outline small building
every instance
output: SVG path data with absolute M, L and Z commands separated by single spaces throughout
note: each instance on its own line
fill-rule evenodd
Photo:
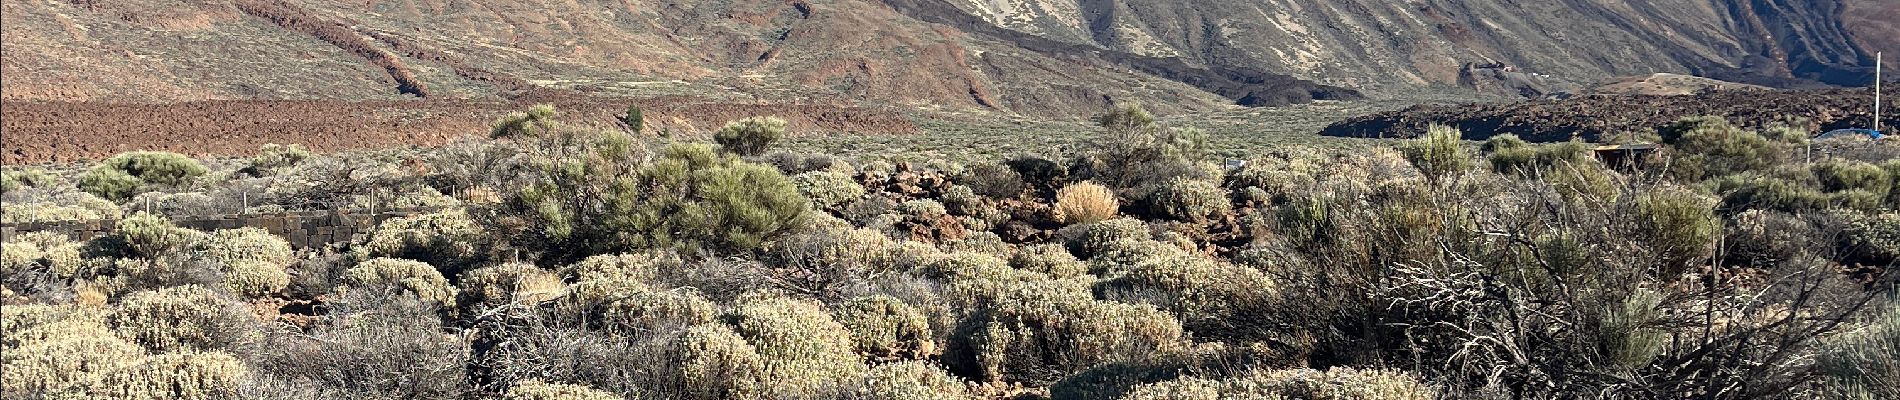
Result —
M 1622 170 L 1633 170 L 1646 168 L 1648 161 L 1661 146 L 1654 143 L 1630 143 L 1632 144 L 1600 145 L 1595 148 L 1593 153 L 1597 159 L 1612 168 Z

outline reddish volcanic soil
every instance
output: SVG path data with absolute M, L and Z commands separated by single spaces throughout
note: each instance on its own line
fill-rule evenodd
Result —
M 282 101 L 203 101 L 166 104 L 114 104 L 83 102 L 0 102 L 0 147 L 4 164 L 37 164 L 92 160 L 131 150 L 165 150 L 199 156 L 241 156 L 253 153 L 266 143 L 301 144 L 319 152 L 415 145 L 439 145 L 464 135 L 485 135 L 491 122 L 509 112 L 526 108 L 531 102 L 516 103 L 439 100 L 352 102 L 313 100 Z M 565 123 L 616 130 L 615 117 L 630 104 L 641 104 L 650 131 L 689 136 L 708 133 L 730 120 L 759 115 L 778 115 L 791 122 L 791 135 L 840 133 L 914 134 L 918 128 L 902 115 L 887 110 L 823 105 L 703 103 L 685 99 L 617 99 L 570 97 L 540 101 L 558 105 Z

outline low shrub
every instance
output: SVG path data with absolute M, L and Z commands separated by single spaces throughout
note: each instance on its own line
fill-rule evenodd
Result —
M 70 306 L 36 305 L 10 305 L 0 311 L 0 335 L 4 335 L 0 349 L 0 395 L 9 398 L 29 398 L 67 393 L 95 382 L 107 372 L 135 362 L 144 357 L 144 349 L 114 335 L 97 314 Z
M 1199 223 L 1206 223 L 1223 219 L 1231 213 L 1232 207 L 1229 193 L 1213 182 L 1176 178 L 1163 184 L 1149 195 L 1147 200 L 1150 213 L 1155 216 L 1180 221 Z
M 264 296 L 279 292 L 289 285 L 290 277 L 286 269 L 294 260 L 292 250 L 288 242 L 260 228 L 247 227 L 215 231 L 197 245 L 201 256 L 219 265 L 225 287 L 235 293 L 250 297 Z
M 488 260 L 491 243 L 487 232 L 462 209 L 444 211 L 390 219 L 378 225 L 362 248 L 363 255 L 368 258 L 383 257 L 422 261 L 441 268 L 446 273 L 453 275 L 465 269 Z
M 1088 266 L 1069 253 L 1065 247 L 1058 244 L 1043 244 L 1024 247 L 1013 254 L 1009 260 L 1009 265 L 1016 269 L 1036 272 L 1058 279 L 1077 277 L 1088 273 Z
M 1357 370 L 1350 368 L 1338 367 L 1323 372 L 1309 369 L 1255 371 L 1227 379 L 1213 379 L 1190 377 L 1140 386 L 1120 398 L 1124 400 L 1190 400 L 1289 399 L 1428 400 L 1437 398 L 1436 390 L 1407 373 L 1384 370 Z
M 960 184 L 970 187 L 975 193 L 992 198 L 1001 199 L 1015 198 L 1025 190 L 1025 178 L 1017 171 L 1007 166 L 993 163 L 978 163 L 969 166 L 956 180 Z
M 530 264 L 520 263 L 509 263 L 464 271 L 458 278 L 459 286 L 456 304 L 472 311 L 488 307 L 495 307 L 517 302 L 532 305 L 560 296 L 566 288 L 557 275 Z
M 766 380 L 765 361 L 756 348 L 726 325 L 717 323 L 692 326 L 667 344 L 667 360 L 674 368 L 666 387 L 660 390 L 669 393 L 673 393 L 683 399 L 701 400 L 756 399 L 768 394 L 767 388 L 771 381 Z
M 866 189 L 845 173 L 835 171 L 822 170 L 801 173 L 791 177 L 792 181 L 802 195 L 811 199 L 818 208 L 829 208 L 853 201 L 865 195 Z
M 241 385 L 245 383 L 250 373 L 244 362 L 229 354 L 221 352 L 186 352 L 156 355 L 138 364 L 108 372 L 100 381 L 86 388 L 84 397 L 93 398 L 135 400 L 209 400 L 233 398 Z
M 377 258 L 361 262 L 344 272 L 345 284 L 352 290 L 394 291 L 412 294 L 421 300 L 432 305 L 445 308 L 454 306 L 457 289 L 450 285 L 440 272 L 429 264 L 417 261 L 388 258 Z
M 852 331 L 835 321 L 822 305 L 813 301 L 767 296 L 753 296 L 742 300 L 727 317 L 735 332 L 753 346 L 762 360 L 764 382 L 771 383 L 772 392 L 782 394 L 817 394 L 831 390 L 863 372 L 864 365 L 854 351 Z
M 23 224 L 57 222 L 106 220 L 120 218 L 124 213 L 118 205 L 87 193 L 76 193 L 71 195 L 55 197 L 46 201 L 18 202 L 9 202 L 5 208 L 0 210 L 0 223 L 11 224 Z
M 520 382 L 509 388 L 502 398 L 504 400 L 619 400 L 624 399 L 617 395 L 588 387 L 583 385 L 549 383 L 536 380 Z
M 201 232 L 175 226 L 166 218 L 148 213 L 140 212 L 118 221 L 114 237 L 118 243 L 124 246 L 122 256 L 152 259 L 184 251 L 186 247 L 196 242 L 206 235 Z
M 1151 306 L 1092 300 L 1082 285 L 1058 281 L 1025 279 L 1004 281 L 980 281 L 964 284 L 962 291 L 974 291 L 972 312 L 960 322 L 948 341 L 943 360 L 956 373 L 983 381 L 1045 384 L 1066 375 L 1101 364 L 1182 347 L 1182 328 L 1174 318 Z
M 188 285 L 131 294 L 118 304 L 108 318 L 110 325 L 123 337 L 158 352 L 186 350 L 211 350 L 231 348 L 256 338 L 258 326 L 254 315 L 243 305 L 205 287 Z
M 747 156 L 754 156 L 762 154 L 773 143 L 784 137 L 787 124 L 785 120 L 775 117 L 751 117 L 728 123 L 714 134 L 715 141 L 728 151 L 737 154 Z
M 906 361 L 879 365 L 871 368 L 861 377 L 845 386 L 835 400 L 878 400 L 895 399 L 918 400 L 972 400 L 978 398 L 971 394 L 966 383 L 929 364 L 917 361 Z
M 876 359 L 922 359 L 936 354 L 937 348 L 928 319 L 923 312 L 899 299 L 884 294 L 851 299 L 840 305 L 836 313 L 836 320 L 851 331 L 855 350 Z
M 1094 257 L 1097 253 L 1107 250 L 1117 242 L 1128 239 L 1151 239 L 1152 234 L 1147 224 L 1140 220 L 1131 218 L 1117 218 L 1063 229 L 1063 236 L 1067 238 L 1068 246 L 1075 255 L 1085 259 Z

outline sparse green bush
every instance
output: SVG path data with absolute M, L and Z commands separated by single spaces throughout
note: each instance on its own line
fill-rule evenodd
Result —
M 554 118 L 560 114 L 551 104 L 537 104 L 522 112 L 514 112 L 500 119 L 494 123 L 490 133 L 490 138 L 515 139 L 547 137 L 561 126 Z
M 897 298 L 883 295 L 853 298 L 840 306 L 837 312 L 837 320 L 850 331 L 857 351 L 875 358 L 891 358 L 920 359 L 934 355 L 937 350 L 929 320 L 921 311 Z
M 582 385 L 549 383 L 536 380 L 515 383 L 503 396 L 502 400 L 620 400 L 624 398 L 613 394 Z M 639 109 L 635 108 L 631 111 L 637 115 Z
M 1663 187 L 1637 198 L 1637 212 L 1641 227 L 1646 234 L 1647 248 L 1652 249 L 1660 256 L 1660 274 L 1665 277 L 1674 277 L 1692 264 L 1711 255 L 1715 237 L 1721 234 L 1721 219 L 1714 214 L 1715 199 L 1681 188 Z
M 1830 340 L 1826 349 L 1821 352 L 1816 363 L 1825 379 L 1827 399 L 1861 399 L 1900 398 L 1900 311 L 1889 310 L 1882 315 L 1875 317 L 1870 325 L 1843 334 Z
M 110 200 L 126 200 L 136 194 L 145 182 L 138 178 L 121 170 L 101 166 L 96 167 L 80 177 L 78 187 L 89 194 Z
M 381 257 L 417 260 L 439 267 L 450 275 L 488 260 L 491 243 L 488 235 L 477 222 L 460 208 L 431 213 L 395 218 L 383 222 L 372 232 L 363 247 L 366 257 Z
M 299 144 L 281 145 L 273 143 L 262 145 L 260 152 L 252 158 L 249 164 L 242 172 L 260 176 L 270 176 L 280 170 L 292 167 L 315 156 L 314 154 Z
M 1072 163 L 1071 171 L 1083 179 L 1091 179 L 1111 187 L 1132 190 L 1138 197 L 1153 185 L 1178 177 L 1195 177 L 1204 173 L 1197 164 L 1207 156 L 1207 134 L 1195 129 L 1166 128 L 1156 123 L 1153 117 L 1139 105 L 1124 104 L 1097 118 L 1097 122 L 1105 131 L 1104 138 L 1098 141 L 1097 148 Z
M 547 168 L 532 186 L 513 195 L 498 211 L 503 230 L 521 247 L 545 252 L 549 261 L 568 262 L 591 255 L 659 248 L 740 252 L 756 249 L 764 242 L 806 224 L 812 202 L 800 195 L 795 185 L 775 168 L 717 154 L 707 145 L 672 145 L 656 160 L 643 164 L 634 159 L 632 144 L 619 139 L 604 138 L 590 157 L 560 161 L 561 166 Z
M 428 264 L 418 261 L 388 258 L 377 258 L 362 262 L 344 272 L 345 284 L 355 290 L 393 290 L 409 293 L 426 302 L 439 307 L 451 307 L 455 304 L 456 288 L 450 285 L 440 272 Z
M 140 363 L 109 372 L 97 383 L 86 388 L 84 397 L 91 398 L 133 400 L 208 400 L 232 398 L 249 375 L 247 366 L 235 356 L 221 352 L 186 352 L 156 355 Z
M 1471 161 L 1464 151 L 1461 132 L 1454 128 L 1440 125 L 1430 126 L 1424 136 L 1403 143 L 1400 147 L 1403 157 L 1428 178 L 1439 182 L 1452 175 L 1461 173 L 1470 167 Z
M 79 183 L 80 189 L 104 198 L 118 200 L 129 198 L 142 186 L 148 184 L 170 186 L 181 185 L 209 171 L 196 160 L 179 154 L 166 152 L 137 151 L 119 154 L 105 160 L 82 176 Z
M 976 398 L 969 393 L 966 383 L 938 368 L 920 361 L 906 361 L 879 365 L 868 370 L 862 377 L 846 386 L 835 400 L 880 400 L 895 399 L 918 400 L 972 400 Z
M 200 350 L 226 349 L 254 339 L 257 333 L 257 322 L 251 312 L 241 304 L 229 299 L 210 289 L 193 285 L 187 285 L 131 294 L 115 308 L 108 318 L 109 322 L 121 336 L 155 351 Z
M 820 208 L 829 208 L 855 200 L 865 195 L 866 189 L 845 173 L 835 171 L 821 170 L 801 173 L 792 177 L 793 183 L 798 189 L 801 194 L 810 199 Z
M 468 270 L 458 277 L 460 287 L 456 304 L 466 308 L 494 307 L 516 302 L 530 305 L 552 299 L 561 294 L 565 287 L 558 276 L 553 273 L 525 263 L 511 263 Z
M 1711 177 L 1718 177 L 1740 172 L 1763 170 L 1778 164 L 1788 156 L 1787 144 L 1772 141 L 1758 134 L 1736 127 L 1719 117 L 1699 117 L 1683 119 L 1659 130 L 1663 141 L 1679 153 L 1676 159 L 1670 163 L 1672 174 L 1687 181 L 1697 181 Z
M 1176 178 L 1167 182 L 1149 195 L 1148 204 L 1151 213 L 1156 216 L 1182 221 L 1198 223 L 1207 223 L 1223 219 L 1231 213 L 1232 208 L 1229 193 L 1213 182 Z
M 38 188 L 52 186 L 61 180 L 59 178 L 43 169 L 38 168 L 16 169 L 9 168 L 0 170 L 0 194 L 28 187 Z
M 621 122 L 626 125 L 628 129 L 636 133 L 640 133 L 644 131 L 645 127 L 645 122 L 642 108 L 637 105 L 630 105 L 620 117 Z
M 1827 202 L 1826 196 L 1818 190 L 1798 182 L 1767 175 L 1757 172 L 1746 172 L 1726 176 L 1712 181 L 1709 185 L 1715 193 L 1722 194 L 1724 207 L 1732 210 L 1761 209 L 1789 212 L 1800 212 L 1818 209 Z
M 756 156 L 764 153 L 768 146 L 784 137 L 787 121 L 776 117 L 751 117 L 728 123 L 714 134 L 714 138 L 717 143 L 726 150 L 738 155 L 749 156 Z
M 1191 377 L 1139 386 L 1119 399 L 1125 400 L 1221 400 L 1266 399 L 1359 400 L 1428 400 L 1437 398 L 1436 390 L 1407 373 L 1384 370 L 1361 370 L 1339 367 L 1324 372 L 1308 369 L 1256 371 L 1227 379 L 1218 380 Z
M 1810 167 L 1825 191 L 1838 192 L 1852 190 L 1863 190 L 1875 196 L 1883 203 L 1893 183 L 1893 178 L 1880 166 L 1864 162 L 1850 161 L 1835 161 L 1814 164 Z
M 1065 186 L 1057 192 L 1054 206 L 1055 218 L 1065 224 L 1081 224 L 1097 222 L 1114 217 L 1119 210 L 1119 202 L 1113 191 L 1104 186 L 1090 182 L 1082 182 Z

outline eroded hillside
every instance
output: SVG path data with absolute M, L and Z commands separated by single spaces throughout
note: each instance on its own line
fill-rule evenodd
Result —
M 618 1 L 378 0 L 347 2 L 304 0 L 7 0 L 4 4 L 4 100 L 150 102 L 240 99 L 395 100 L 420 96 L 453 99 L 515 99 L 546 89 L 619 97 L 686 95 L 713 101 L 887 105 L 1072 117 L 1097 112 L 1107 103 L 1136 99 L 1162 112 L 1210 110 L 1231 105 L 1269 106 L 1310 101 L 1469 91 L 1532 96 L 1590 86 L 1619 76 L 1682 73 L 1779 87 L 1865 83 L 1872 50 L 1897 48 L 1891 25 L 1900 15 L 1894 4 L 1877 0 L 1691 1 L 1680 2 L 1435 0 L 1406 2 L 1253 0 L 1147 4 L 1117 0 L 861 0 Z
M 1888 32 L 1897 13 L 1892 2 L 1873 0 L 1802 0 L 1768 1 L 1704 0 L 1657 2 L 1577 0 L 1527 2 L 1484 0 L 1362 1 L 1233 0 L 1198 2 L 1145 2 L 1114 0 L 929 0 L 952 2 L 957 8 L 1013 30 L 1054 39 L 1161 57 L 1180 57 L 1202 65 L 1249 65 L 1331 84 L 1380 93 L 1435 86 L 1471 85 L 1492 75 L 1471 76 L 1475 66 L 1493 65 L 1576 83 L 1598 82 L 1619 76 L 1675 72 L 1781 86 L 1799 86 L 1809 80 L 1850 85 L 1866 83 L 1874 49 L 1897 49 Z

